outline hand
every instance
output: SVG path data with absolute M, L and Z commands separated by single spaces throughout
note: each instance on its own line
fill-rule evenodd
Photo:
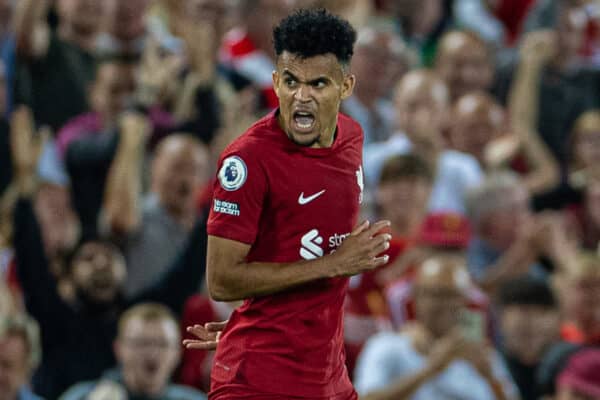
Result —
M 138 79 L 136 93 L 136 97 L 138 101 L 147 106 L 155 104 L 160 98 L 167 88 L 176 78 L 183 65 L 183 61 L 181 57 L 176 55 L 161 56 L 159 45 L 156 40 L 150 39 L 146 45 L 142 56 L 142 60 L 139 71 L 137 75 Z
M 216 66 L 218 46 L 215 28 L 209 24 L 201 24 L 195 23 L 185 20 L 182 24 L 182 37 L 185 43 L 189 63 L 197 77 L 200 83 L 206 83 L 211 81 L 214 76 L 216 70 Z
M 450 363 L 459 358 L 463 358 L 462 356 L 467 352 L 468 346 L 468 341 L 459 330 L 456 330 L 435 342 L 432 347 L 428 355 L 428 366 L 438 373 L 446 369 Z
M 521 46 L 520 53 L 522 60 L 529 63 L 533 63 L 536 65 L 546 65 L 551 59 L 557 55 L 557 44 L 556 33 L 551 30 L 541 30 L 528 33 L 525 37 Z
M 212 350 L 216 349 L 222 332 L 225 328 L 228 322 L 228 321 L 221 322 L 210 322 L 203 325 L 197 325 L 191 326 L 186 328 L 186 331 L 197 337 L 199 339 L 187 339 L 183 340 L 183 345 L 188 349 Z
M 34 176 L 41 153 L 44 145 L 51 133 L 46 129 L 41 130 L 38 136 L 35 131 L 33 117 L 30 109 L 25 106 L 20 106 L 14 111 L 11 119 L 10 134 L 10 139 L 12 160 L 17 179 L 30 178 Z
M 347 237 L 336 251 L 328 256 L 334 266 L 334 276 L 351 276 L 365 271 L 374 269 L 387 263 L 389 258 L 389 255 L 377 256 L 389 248 L 390 234 L 380 232 L 391 225 L 389 221 L 380 221 L 370 225 L 369 220 L 362 223 Z
M 491 349 L 485 344 L 469 342 L 464 349 L 465 351 L 461 354 L 461 358 L 465 360 L 471 364 L 478 372 L 482 377 L 486 378 L 490 378 L 493 376 L 493 372 L 490 360 Z

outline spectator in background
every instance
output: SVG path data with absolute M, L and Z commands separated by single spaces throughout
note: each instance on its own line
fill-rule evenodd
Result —
M 576 239 L 582 248 L 592 251 L 598 251 L 600 248 L 600 176 L 587 178 L 583 190 L 581 205 L 569 207 L 566 211 L 566 215 L 572 222 L 573 233 Z
M 449 111 L 449 97 L 447 85 L 434 72 L 427 70 L 416 70 L 406 74 L 396 86 L 394 96 L 397 120 L 400 130 L 386 141 L 365 146 L 364 153 L 365 178 L 368 187 L 372 188 L 379 178 L 383 162 L 392 155 L 413 152 L 424 158 L 436 172 L 434 184 L 429 203 L 429 210 L 437 212 L 455 212 L 464 215 L 466 190 L 479 184 L 482 177 L 481 170 L 476 160 L 469 155 L 446 149 L 442 132 L 446 125 Z
M 390 257 L 390 261 L 385 267 L 370 271 L 351 277 L 344 305 L 344 342 L 346 353 L 346 364 L 351 377 L 357 358 L 364 344 L 369 337 L 378 332 L 392 329 L 390 315 L 384 295 L 384 287 L 389 281 L 385 273 L 403 253 L 413 246 L 426 214 L 428 201 L 433 181 L 433 171 L 429 164 L 417 155 L 409 154 L 392 156 L 384 164 L 381 177 L 375 194 L 376 218 L 390 221 L 390 228 L 392 235 L 389 248 L 386 252 Z
M 59 17 L 58 27 L 53 31 L 47 22 L 49 1 L 24 0 L 16 2 L 15 27 L 17 58 L 17 75 L 15 85 L 15 102 L 29 105 L 33 111 L 37 123 L 50 126 L 55 133 L 69 119 L 88 110 L 86 90 L 94 75 L 94 59 L 93 52 L 103 13 L 105 2 L 93 0 L 58 0 L 56 4 Z M 62 94 L 61 100 L 57 101 L 57 94 Z
M 539 362 L 552 344 L 559 339 L 559 307 L 551 288 L 547 283 L 527 277 L 506 282 L 500 289 L 498 296 L 502 350 L 508 367 L 515 382 L 519 388 L 522 400 L 537 400 L 539 395 L 536 388 Z
M 198 219 L 196 204 L 197 192 L 207 183 L 209 158 L 206 147 L 192 136 L 181 134 L 170 135 L 160 142 L 153 157 L 151 165 L 150 193 L 142 198 L 141 193 L 143 152 L 145 148 L 145 130 L 133 128 L 137 135 L 124 135 L 120 139 L 115 158 L 109 172 L 103 205 L 103 220 L 112 235 L 122 240 L 128 269 L 128 277 L 125 287 L 125 296 L 130 298 L 156 283 L 156 280 L 167 272 L 173 260 L 190 238 L 190 234 Z
M 557 382 L 558 392 L 555 400 L 579 400 L 596 399 L 600 398 L 600 350 L 596 349 L 586 349 L 577 352 L 569 358 L 567 365 L 558 377 Z
M 561 331 L 562 340 L 576 344 L 593 345 L 600 345 L 600 257 L 594 252 L 582 252 L 569 264 L 569 268 L 558 274 L 554 278 L 554 282 L 557 288 L 564 316 Z
M 35 169 L 36 148 L 32 130 L 18 131 L 18 136 L 29 138 L 15 143 L 27 145 L 16 151 L 14 160 L 15 180 L 19 198 L 14 211 L 14 233 L 14 242 L 18 277 L 23 290 L 27 310 L 40 323 L 44 358 L 35 378 L 36 391 L 47 397 L 55 398 L 69 386 L 80 380 L 97 378 L 105 369 L 115 365 L 110 345 L 115 335 L 118 315 L 126 307 L 141 301 L 160 301 L 177 312 L 181 310 L 185 301 L 200 285 L 204 274 L 203 264 L 206 257 L 206 230 L 204 220 L 198 221 L 186 246 L 172 262 L 175 266 L 153 286 L 128 301 L 123 298 L 123 284 L 126 279 L 126 266 L 122 253 L 112 242 L 96 237 L 84 237 L 69 256 L 66 263 L 74 294 L 73 298 L 66 300 L 60 295 L 56 280 L 51 273 L 43 248 L 41 233 L 32 205 L 33 177 Z
M 465 304 L 465 294 L 471 283 L 462 258 L 446 254 L 439 254 L 427 258 L 419 267 L 415 284 L 415 293 L 417 317 L 415 322 L 398 333 L 379 333 L 369 340 L 359 358 L 354 380 L 358 393 L 366 400 L 382 400 L 404 398 L 416 400 L 452 398 L 471 399 L 518 399 L 518 392 L 500 356 L 484 342 L 466 338 L 465 333 L 460 331 L 459 316 Z
M 452 148 L 473 155 L 486 170 L 509 169 L 515 169 L 522 174 L 523 183 L 532 194 L 542 193 L 555 187 L 559 180 L 559 170 L 551 154 L 535 132 L 531 132 L 514 124 L 509 124 L 504 110 L 491 95 L 485 92 L 471 92 L 458 98 L 452 109 L 452 118 L 448 132 L 449 141 Z
M 490 90 L 494 81 L 494 63 L 493 56 L 484 41 L 472 32 L 452 30 L 445 33 L 441 38 L 436 55 L 434 68 L 442 79 L 447 83 L 451 102 L 470 92 Z
M 561 2 L 559 20 L 554 30 L 530 32 L 522 41 L 519 64 L 500 70 L 498 82 L 498 93 L 500 98 L 506 98 L 508 91 L 508 86 L 512 85 L 509 96 L 509 102 L 513 104 L 511 108 L 511 118 L 531 130 L 539 132 L 542 139 L 547 144 L 555 158 L 564 166 L 568 160 L 568 151 L 569 135 L 573 123 L 582 112 L 596 106 L 600 100 L 598 88 L 600 83 L 598 71 L 586 69 L 579 60 L 578 52 L 582 45 L 586 19 L 585 13 L 579 8 L 568 2 Z
M 154 303 L 143 303 L 132 307 L 123 313 L 119 321 L 118 333 L 114 345 L 114 350 L 119 367 L 108 371 L 99 380 L 78 383 L 61 396 L 61 400 L 81 400 L 99 397 L 121 400 L 132 399 L 191 400 L 205 400 L 206 396 L 195 390 L 170 383 L 170 378 L 180 360 L 180 339 L 179 328 L 176 318 L 165 306 Z
M 570 134 L 571 150 L 569 170 L 570 176 L 570 183 L 576 187 L 584 185 L 587 177 L 593 179 L 600 176 L 600 169 L 597 162 L 600 158 L 600 108 L 583 112 L 577 119 Z
M 14 25 L 14 20 L 15 3 L 11 0 L 0 0 L 0 57 L 1 65 L 0 69 L 2 78 L 2 92 L 0 94 L 2 106 L 0 106 L 0 115 L 8 115 L 12 109 L 13 105 L 13 89 L 15 70 L 16 55 Z
M 278 105 L 278 100 L 272 88 L 272 72 L 275 68 L 274 61 L 275 56 L 273 52 L 271 39 L 273 27 L 292 10 L 294 1 L 278 0 L 242 0 L 238 6 L 238 11 L 240 24 L 225 35 L 221 55 L 221 61 L 226 67 L 231 69 L 257 88 L 261 93 L 261 100 L 260 109 L 275 109 Z
M 0 400 L 41 400 L 38 396 L 34 395 L 29 388 L 32 375 L 39 363 L 41 355 L 39 331 L 37 323 L 27 315 L 8 315 L 0 312 Z
M 106 8 L 103 20 L 103 32 L 99 35 L 95 44 L 95 51 L 101 54 L 120 54 L 141 55 L 148 38 L 148 32 L 146 24 L 146 15 L 151 4 L 151 0 L 130 0 L 126 1 L 114 0 L 105 0 L 106 4 Z
M 357 83 L 352 96 L 344 101 L 341 110 L 356 120 L 363 128 L 365 144 L 387 140 L 394 130 L 394 108 L 392 102 L 388 100 L 390 89 L 404 73 L 408 71 L 415 62 L 414 57 L 403 42 L 392 32 L 381 29 L 367 27 L 358 32 L 352 66 L 352 71 L 355 75 Z
M 485 289 L 493 293 L 508 280 L 529 274 L 541 279 L 548 278 L 548 271 L 538 262 L 541 256 L 547 257 L 554 267 L 558 270 L 565 268 L 573 251 L 566 237 L 561 220 L 557 215 L 549 214 L 534 216 L 529 205 L 529 193 L 517 176 L 508 172 L 492 174 L 485 179 L 481 186 L 472 190 L 468 197 L 469 218 L 473 225 L 475 235 L 468 248 L 468 264 L 471 275 L 475 281 Z

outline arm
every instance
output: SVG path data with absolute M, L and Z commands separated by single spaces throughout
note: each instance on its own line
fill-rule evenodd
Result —
M 518 135 L 521 137 L 522 147 L 527 163 L 531 170 L 524 176 L 524 183 L 532 194 L 543 193 L 557 186 L 560 179 L 560 173 L 558 165 L 547 146 L 540 138 L 536 130 L 532 132 L 524 128 L 517 128 Z
M 16 7 L 14 17 L 17 54 L 22 57 L 40 58 L 46 55 L 50 41 L 50 29 L 46 21 L 49 5 L 47 0 L 21 0 L 16 3 Z
M 144 116 L 128 113 L 123 116 L 120 122 L 120 138 L 115 158 L 112 163 L 108 174 L 103 206 L 105 219 L 110 231 L 119 235 L 125 235 L 136 230 L 140 222 L 140 214 L 141 172 L 142 163 L 145 149 L 145 144 L 149 128 L 147 120 Z
M 509 113 L 512 125 L 518 129 L 522 129 L 528 132 L 535 132 L 537 127 L 539 104 L 539 88 L 541 76 L 544 68 L 555 50 L 553 45 L 554 35 L 550 32 L 546 31 L 532 32 L 525 38 L 520 53 L 520 62 L 517 69 L 514 80 L 510 88 L 508 102 Z
M 235 241 L 214 236 L 209 236 L 207 258 L 207 278 L 209 291 L 212 298 L 218 301 L 231 301 L 263 296 L 283 291 L 292 287 L 323 278 L 354 275 L 366 270 L 374 269 L 386 263 L 388 256 L 376 257 L 389 247 L 390 234 L 376 234 L 390 224 L 386 221 L 380 221 L 371 226 L 366 222 L 357 227 L 334 253 L 312 260 L 285 263 L 245 262 L 250 249 L 250 245 Z

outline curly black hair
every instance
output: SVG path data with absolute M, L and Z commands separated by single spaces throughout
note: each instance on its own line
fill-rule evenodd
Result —
M 356 30 L 346 21 L 324 9 L 300 9 L 286 17 L 273 29 L 273 39 L 275 51 L 278 57 L 285 51 L 305 58 L 332 53 L 340 63 L 348 65 L 353 54 L 353 47 L 356 40 Z

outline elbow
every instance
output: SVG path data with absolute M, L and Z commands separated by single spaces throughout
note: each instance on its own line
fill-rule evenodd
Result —
M 239 294 L 232 287 L 232 285 L 228 284 L 226 278 L 220 277 L 209 276 L 207 283 L 208 291 L 211 298 L 215 301 L 223 302 L 227 302 L 241 300 Z

